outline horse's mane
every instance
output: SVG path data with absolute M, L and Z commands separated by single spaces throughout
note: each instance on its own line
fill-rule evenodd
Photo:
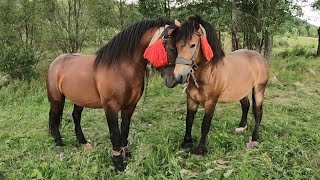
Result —
M 179 30 L 173 32 L 174 41 L 177 42 L 182 40 L 186 42 L 186 41 L 191 39 L 194 32 L 198 30 L 199 28 L 199 24 L 201 24 L 204 28 L 206 32 L 206 37 L 210 46 L 214 52 L 214 60 L 218 60 L 222 59 L 225 55 L 221 45 L 221 41 L 220 40 L 216 34 L 215 29 L 207 22 L 201 19 L 201 17 L 197 15 L 188 18 L 188 21 L 184 22 L 179 29 Z
M 167 24 L 171 26 L 175 26 L 173 22 L 165 18 L 161 18 L 157 20 L 146 20 L 138 22 L 123 30 L 110 40 L 107 44 L 102 47 L 96 52 L 96 56 L 94 64 L 94 69 L 101 65 L 109 65 L 116 64 L 122 61 L 130 60 L 130 58 L 134 53 L 141 37 L 143 36 L 148 29 L 155 27 L 159 27 L 163 26 Z

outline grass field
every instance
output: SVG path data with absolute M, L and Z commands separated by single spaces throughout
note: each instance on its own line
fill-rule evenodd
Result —
M 45 84 L 44 80 L 35 80 L 28 82 L 15 81 L 0 90 L 0 180 L 5 179 L 118 179 L 221 179 L 320 179 L 320 173 L 320 81 L 320 61 L 298 57 L 282 59 L 274 56 L 270 78 L 277 77 L 279 81 L 270 81 L 266 93 L 262 123 L 260 130 L 261 142 L 259 147 L 255 149 L 246 149 L 245 144 L 251 134 L 253 122 L 251 113 L 249 113 L 249 130 L 241 135 L 234 134 L 234 128 L 238 125 L 241 115 L 240 104 L 219 104 L 216 110 L 208 140 L 208 156 L 200 157 L 192 155 L 179 149 L 184 134 L 185 104 L 185 97 L 181 86 L 171 89 L 166 88 L 158 74 L 150 76 L 145 104 L 142 112 L 142 99 L 134 114 L 130 132 L 130 139 L 133 156 L 129 162 L 125 172 L 118 174 L 114 172 L 111 160 L 111 145 L 103 110 L 86 109 L 83 113 L 82 124 L 86 137 L 92 141 L 94 147 L 93 151 L 86 151 L 79 146 L 75 138 L 73 121 L 71 116 L 72 106 L 70 102 L 66 103 L 61 131 L 66 145 L 63 149 L 55 148 L 53 138 L 49 136 L 47 126 L 49 105 L 46 97 Z M 203 109 L 196 116 L 193 132 L 194 138 L 199 139 Z M 60 151 L 64 151 L 64 158 L 60 159 L 57 155 Z

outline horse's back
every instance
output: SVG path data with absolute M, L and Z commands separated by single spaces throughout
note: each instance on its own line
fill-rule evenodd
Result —
M 260 84 L 263 83 L 268 80 L 269 71 L 268 70 L 268 66 L 266 61 L 261 54 L 256 51 L 252 50 L 243 49 L 239 49 L 228 54 L 224 60 L 224 61 L 230 69 L 229 71 L 234 77 L 247 79 L 248 78 L 253 81 L 254 85 Z M 244 76 L 249 76 L 247 77 L 242 77 Z
M 260 53 L 251 50 L 241 49 L 242 50 L 237 50 L 226 55 L 223 60 L 221 64 L 222 71 L 221 72 L 222 79 L 224 79 L 224 83 L 225 87 L 219 99 L 220 102 L 233 102 L 238 101 L 247 95 L 251 91 L 254 86 L 261 84 L 266 84 L 268 80 L 269 73 L 268 72 L 268 66 L 265 60 Z

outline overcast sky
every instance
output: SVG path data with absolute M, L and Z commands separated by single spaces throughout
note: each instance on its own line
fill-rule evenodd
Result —
M 299 19 L 302 19 L 306 21 L 311 24 L 319 27 L 320 25 L 320 12 L 318 9 L 317 11 L 312 8 L 311 5 L 315 0 L 306 0 L 306 2 L 302 3 L 301 2 L 301 0 L 296 0 L 294 1 L 299 1 L 300 3 L 297 3 L 302 6 L 303 13 L 304 15 Z M 127 0 L 127 2 L 137 2 L 137 0 Z
M 320 25 L 320 11 L 318 10 L 314 10 L 311 6 L 311 4 L 315 1 L 313 0 L 306 0 L 308 1 L 304 3 L 300 3 L 301 6 L 302 4 L 302 9 L 304 14 L 302 18 L 301 16 L 301 19 L 305 20 L 309 23 L 311 24 L 319 27 Z

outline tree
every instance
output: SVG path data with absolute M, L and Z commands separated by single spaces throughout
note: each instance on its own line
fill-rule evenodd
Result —
M 170 4 L 171 4 L 175 1 L 171 0 L 139 0 L 138 3 L 140 13 L 146 18 L 150 18 L 159 17 L 165 16 L 169 18 L 171 17 L 171 8 Z
M 90 20 L 88 17 L 88 13 L 86 5 L 87 0 L 72 0 L 60 1 L 57 0 L 49 2 L 52 10 L 50 16 L 49 14 L 48 19 L 52 32 L 54 43 L 63 53 L 68 53 L 66 52 L 73 53 L 82 51 L 84 41 L 87 39 L 87 32 L 90 25 Z
M 318 45 L 316 57 L 320 57 L 320 26 L 317 31 L 318 33 Z M 314 2 L 313 7 L 318 10 L 320 10 L 320 0 L 318 0 Z
M 10 45 L 17 43 L 22 43 L 26 49 L 35 49 L 40 50 L 43 38 L 44 27 L 45 13 L 44 8 L 45 6 L 42 0 L 32 0 L 34 1 L 26 0 L 2 0 L 0 4 L 0 12 L 2 12 L 0 18 L 0 38 L 2 43 Z

